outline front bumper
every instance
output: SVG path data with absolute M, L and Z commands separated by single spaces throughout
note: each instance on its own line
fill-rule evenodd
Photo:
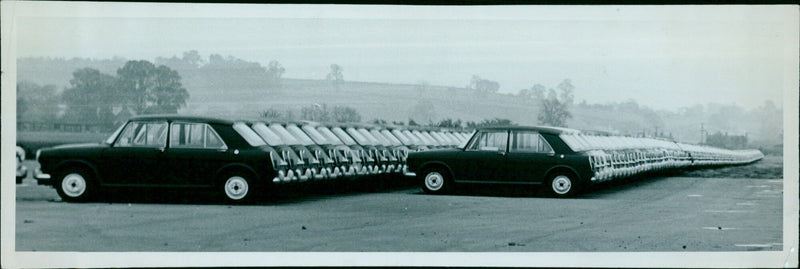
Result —
M 35 168 L 33 177 L 37 182 L 38 185 L 51 185 L 51 177 L 49 174 L 43 173 L 40 169 L 36 169 Z

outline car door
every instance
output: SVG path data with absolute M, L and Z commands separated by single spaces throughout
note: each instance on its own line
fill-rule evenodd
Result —
M 216 171 L 226 163 L 229 157 L 227 146 L 216 132 L 211 125 L 205 123 L 173 122 L 170 126 L 170 141 L 169 146 L 165 152 L 165 160 L 169 168 L 165 173 L 159 184 L 167 186 L 210 186 L 213 182 Z
M 478 133 L 473 141 L 462 151 L 455 154 L 454 159 L 450 161 L 451 167 L 456 176 L 456 181 L 468 181 L 483 182 L 502 181 L 506 175 L 502 168 L 503 168 L 506 159 L 508 139 L 508 130 L 486 130 Z
M 167 121 L 131 121 L 124 128 L 115 142 L 111 147 L 104 149 L 98 162 L 98 167 L 103 184 L 116 185 L 149 185 L 155 183 L 164 169 L 162 161 L 167 139 Z
M 541 182 L 545 177 L 547 171 L 558 163 L 558 159 L 553 149 L 539 133 L 532 131 L 511 131 L 511 142 L 504 169 L 508 174 L 507 180 L 515 182 Z

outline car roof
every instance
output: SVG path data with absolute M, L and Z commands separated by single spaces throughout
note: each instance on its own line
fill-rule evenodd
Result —
M 556 135 L 564 133 L 568 133 L 573 134 L 581 132 L 579 130 L 561 127 L 541 126 L 531 126 L 509 125 L 502 126 L 495 126 L 478 128 L 478 130 L 518 130 L 535 131 L 541 133 L 552 134 L 556 134 Z
M 168 114 L 155 114 L 153 115 L 149 115 L 135 116 L 130 118 L 129 120 L 155 120 L 178 121 L 199 122 L 215 124 L 231 125 L 235 122 L 230 120 L 217 118 L 201 116 L 182 115 Z

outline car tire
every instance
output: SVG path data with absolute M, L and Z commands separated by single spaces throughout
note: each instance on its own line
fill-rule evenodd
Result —
M 572 197 L 576 195 L 579 191 L 580 187 L 577 176 L 571 173 L 567 172 L 555 172 L 549 176 L 545 186 L 547 190 L 547 194 L 552 197 L 561 198 Z
M 449 173 L 445 169 L 439 168 L 432 168 L 424 171 L 420 176 L 420 184 L 424 192 L 430 194 L 442 194 L 449 193 L 452 188 L 453 183 L 449 176 Z
M 85 169 L 77 168 L 68 168 L 59 173 L 54 187 L 56 188 L 58 194 L 62 199 L 63 201 L 70 202 L 85 202 L 90 201 L 94 194 L 96 187 L 94 183 L 94 178 L 92 173 Z
M 220 188 L 222 196 L 225 202 L 229 203 L 238 204 L 251 202 L 256 195 L 257 190 L 253 184 L 252 177 L 246 173 L 238 172 L 230 172 L 222 175 L 220 179 Z

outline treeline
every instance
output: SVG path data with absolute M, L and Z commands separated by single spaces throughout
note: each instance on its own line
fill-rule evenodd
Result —
M 69 86 L 59 92 L 54 85 L 40 85 L 26 81 L 19 81 L 17 85 L 17 117 L 18 121 L 86 123 L 111 126 L 134 115 L 166 113 L 177 113 L 178 109 L 186 105 L 189 94 L 181 83 L 181 77 L 178 72 L 163 65 L 157 66 L 150 62 L 142 60 L 140 61 L 129 61 L 117 69 L 115 74 L 107 74 L 93 68 L 81 68 L 73 71 Z
M 302 107 L 298 110 L 294 110 L 290 109 L 282 110 L 271 108 L 266 109 L 259 113 L 260 118 L 267 121 L 297 121 L 302 120 L 320 122 L 349 123 L 358 123 L 362 122 L 362 117 L 360 112 L 355 108 L 348 106 L 330 106 L 327 104 L 313 104 Z M 368 123 L 380 125 L 414 126 L 447 128 L 453 130 L 472 130 L 483 127 L 492 126 L 502 126 L 517 125 L 509 119 L 494 118 L 492 119 L 485 119 L 479 122 L 447 118 L 437 122 L 419 123 L 412 119 L 405 122 L 401 121 L 388 121 L 384 119 L 371 119 Z

